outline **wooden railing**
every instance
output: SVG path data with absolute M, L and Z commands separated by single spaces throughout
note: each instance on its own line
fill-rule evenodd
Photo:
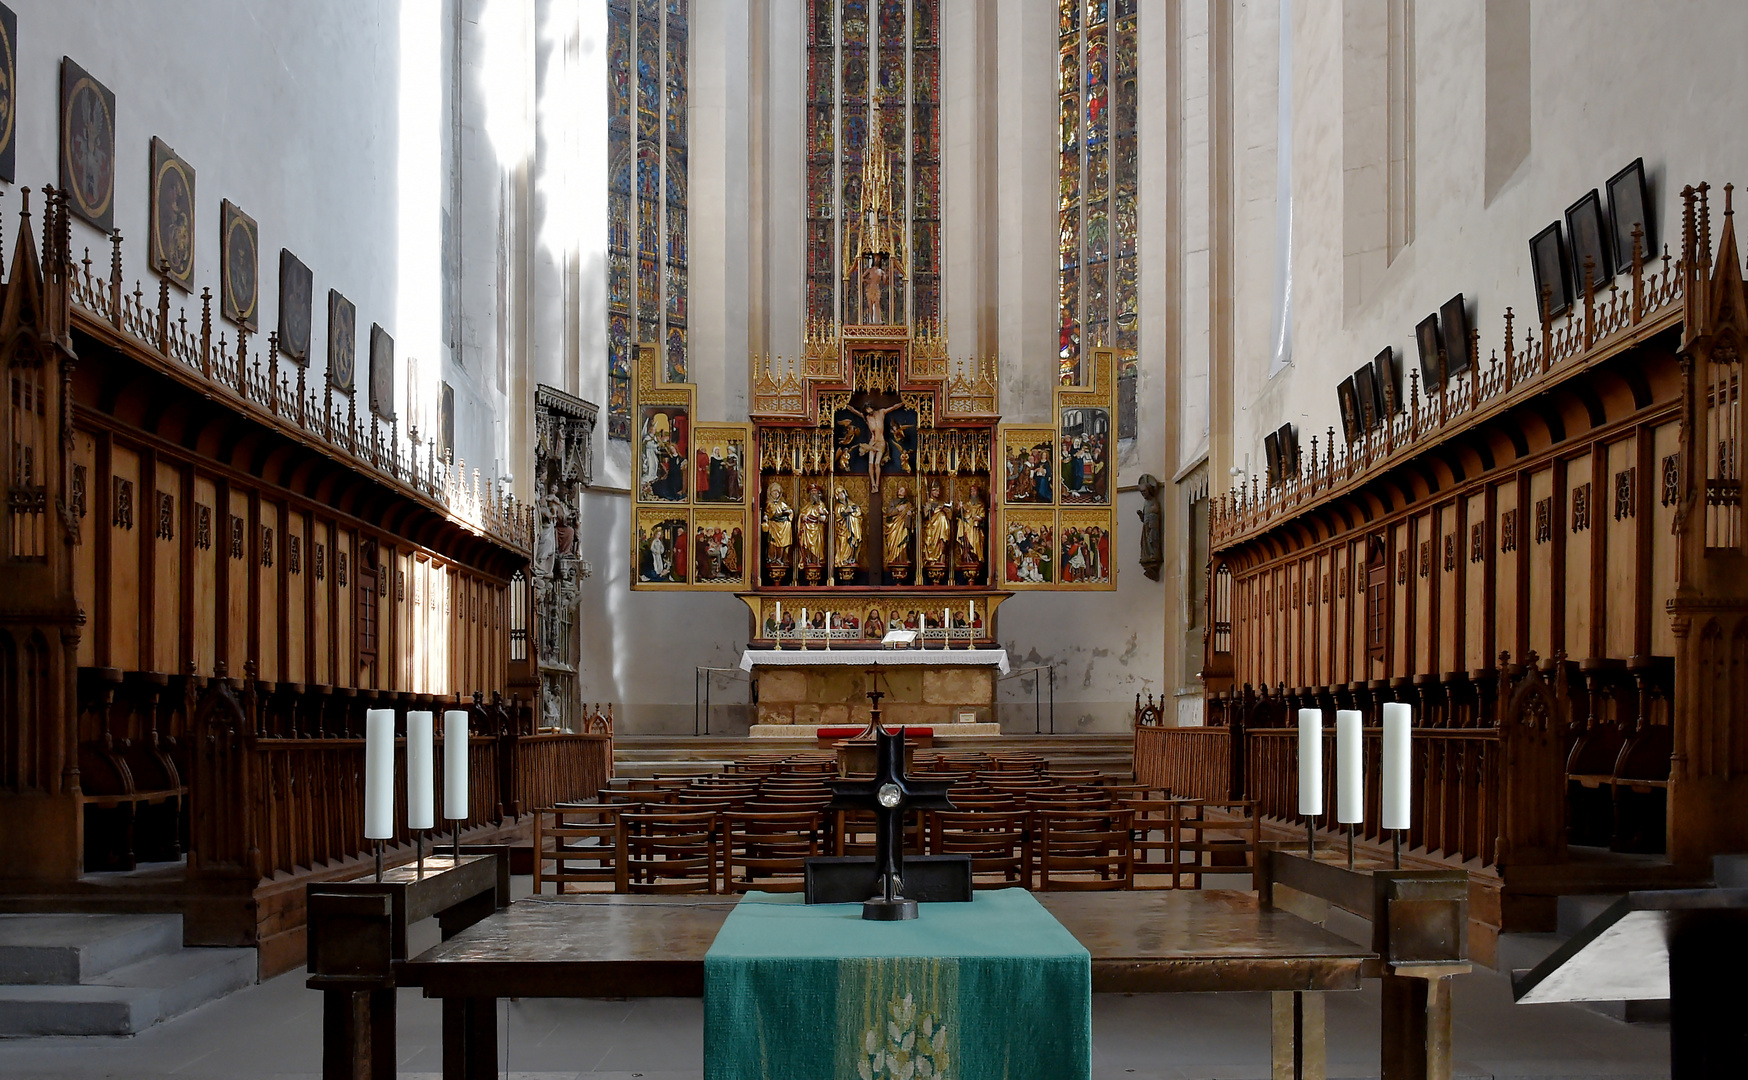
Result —
M 75 253 L 62 194 L 49 187 L 43 228 L 45 265 L 64 270 L 69 315 L 88 329 L 108 327 L 130 339 L 134 349 L 261 422 L 291 433 L 298 441 L 317 440 L 348 466 L 449 515 L 520 553 L 533 549 L 534 513 L 503 485 L 437 453 L 435 438 L 416 441 L 416 431 L 401 433 L 397 422 L 381 423 L 369 409 L 361 418 L 351 391 L 337 393 L 326 378 L 319 393 L 307 383 L 308 364 L 292 364 L 296 382 L 281 366 L 276 332 L 269 333 L 265 350 L 258 342 L 251 353 L 248 333 L 237 329 L 234 346 L 221 327 L 215 326 L 211 290 L 202 289 L 197 319 L 179 304 L 173 312 L 170 279 L 160 276 L 154 298 L 137 278 L 130 292 L 124 278 L 122 233 L 112 233 L 107 268 L 87 247 Z
M 278 722 L 264 725 L 266 695 L 257 695 L 251 683 L 239 697 L 229 680 L 214 679 L 204 691 L 194 716 L 193 820 L 190 865 L 191 876 L 218 876 L 257 881 L 293 876 L 367 854 L 371 848 L 363 833 L 364 740 L 351 731 L 351 712 L 378 707 L 395 709 L 402 736 L 396 747 L 396 831 L 389 846 L 410 844 L 413 839 L 405 824 L 405 713 L 410 703 L 392 697 L 348 699 L 347 708 L 326 718 L 306 716 L 292 731 L 332 722 L 333 735 L 263 734 L 262 726 L 278 726 L 301 711 L 289 704 Z M 593 798 L 611 771 L 611 734 L 534 733 L 532 711 L 522 703 L 496 700 L 470 704 L 469 809 L 463 828 L 512 823 L 536 807 L 563 800 Z M 436 813 L 442 833 L 449 831 L 439 783 Z M 443 750 L 439 739 L 436 766 L 440 776 Z
M 1411 772 L 1418 782 L 1411 800 L 1411 826 L 1404 838 L 1404 847 L 1458 862 L 1477 860 L 1484 866 L 1496 862 L 1499 829 L 1500 775 L 1499 730 L 1418 728 L 1413 732 Z M 1264 817 L 1299 824 L 1298 731 L 1294 727 L 1245 731 L 1247 797 L 1254 799 Z M 1363 734 L 1365 766 L 1365 821 L 1356 832 L 1366 839 L 1388 839 L 1378 825 L 1381 808 L 1381 728 L 1366 728 Z M 1327 828 L 1334 823 L 1335 749 L 1333 733 L 1325 733 L 1323 758 L 1324 815 L 1318 826 Z
M 1164 788 L 1179 796 L 1211 800 L 1224 800 L 1231 797 L 1231 741 L 1229 729 L 1222 727 L 1176 727 L 1138 726 L 1135 730 L 1135 773 L 1138 781 L 1152 787 Z

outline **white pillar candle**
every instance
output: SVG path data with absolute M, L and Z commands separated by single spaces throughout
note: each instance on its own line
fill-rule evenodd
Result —
M 775 635 L 780 638 L 781 631 L 782 611 L 782 605 L 781 601 L 777 601 L 776 605 L 775 622 Z
M 1298 714 L 1299 750 L 1299 814 L 1305 817 L 1317 817 L 1323 814 L 1322 768 L 1323 714 L 1320 709 L 1300 709 Z
M 1337 784 L 1336 813 L 1338 822 L 1344 824 L 1358 824 L 1363 822 L 1364 797 L 1362 715 L 1358 710 L 1338 710 L 1336 718 Z
M 1412 717 L 1411 705 L 1391 701 L 1383 705 L 1382 713 L 1381 792 L 1381 827 L 1385 829 L 1408 829 L 1410 825 L 1411 791 L 1411 761 L 1410 748 Z
M 469 776 L 468 764 L 469 742 L 467 713 L 462 710 L 450 710 L 445 713 L 444 800 L 446 818 L 454 822 L 468 817 Z
M 435 787 L 433 731 L 433 714 L 428 711 L 408 711 L 407 719 L 407 823 L 410 830 L 422 830 L 435 828 Z
M 393 815 L 395 735 L 394 714 L 392 710 L 373 709 L 367 711 L 365 761 L 365 837 L 372 840 L 387 840 L 393 835 Z

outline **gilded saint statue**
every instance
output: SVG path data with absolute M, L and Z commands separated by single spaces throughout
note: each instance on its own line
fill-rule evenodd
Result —
M 957 561 L 960 566 L 973 573 L 969 568 L 982 566 L 985 562 L 986 550 L 987 511 L 980 488 L 974 485 L 958 511 L 957 544 Z
M 789 572 L 791 551 L 794 544 L 794 512 L 784 498 L 781 486 L 777 481 L 771 481 L 767 491 L 761 528 L 765 536 L 765 563 L 766 573 L 774 584 L 783 584 Z
M 863 539 L 863 510 L 850 495 L 846 487 L 837 487 L 834 494 L 836 529 L 834 539 L 834 564 L 840 573 L 853 574 L 858 567 Z
M 911 563 L 911 541 L 915 508 L 906 485 L 900 484 L 897 488 L 891 503 L 884 507 L 884 555 L 887 568 L 909 567 Z
M 821 487 L 816 483 L 809 487 L 807 502 L 798 517 L 797 536 L 798 546 L 797 565 L 805 571 L 809 584 L 817 584 L 822 573 L 821 569 L 826 563 L 826 551 L 828 523 L 831 515 Z
M 948 548 L 953 539 L 953 526 L 952 503 L 945 497 L 939 480 L 930 480 L 927 498 L 923 505 L 923 529 L 921 562 L 926 567 L 946 567 Z

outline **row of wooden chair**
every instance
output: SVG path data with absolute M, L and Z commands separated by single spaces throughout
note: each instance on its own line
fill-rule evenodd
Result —
M 1260 823 L 1253 804 L 1169 799 L 978 806 L 912 815 L 905 834 L 909 851 L 970 855 L 979 887 L 1017 886 L 1042 890 L 1201 888 L 1205 874 L 1256 874 Z M 821 806 L 742 809 L 719 803 L 628 803 L 565 804 L 538 812 L 535 822 L 535 892 L 551 880 L 557 889 L 610 883 L 617 892 L 679 892 L 797 891 L 802 887 L 804 858 L 829 854 L 873 854 L 875 818 L 868 812 L 828 812 Z

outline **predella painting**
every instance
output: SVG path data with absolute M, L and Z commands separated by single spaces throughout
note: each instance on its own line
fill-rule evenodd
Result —
M 151 191 L 149 231 L 149 257 L 153 268 L 184 291 L 191 291 L 193 282 L 195 222 L 195 172 L 168 144 L 154 136 L 151 145 Z
M 115 123 L 115 95 L 69 58 L 62 58 L 60 137 L 60 186 L 69 192 L 68 203 L 75 213 L 106 234 L 113 230 L 114 217 Z

